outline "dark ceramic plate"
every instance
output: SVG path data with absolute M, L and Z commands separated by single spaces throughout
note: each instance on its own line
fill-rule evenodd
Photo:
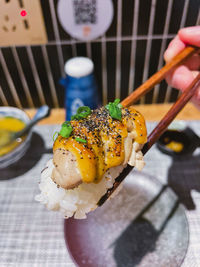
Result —
M 88 215 L 88 218 L 84 220 L 77 220 L 71 219 L 65 220 L 65 238 L 67 247 L 72 258 L 77 265 L 90 267 L 107 266 L 112 267 L 116 266 L 121 267 L 137 266 L 144 267 L 162 267 L 167 266 L 174 267 L 180 266 L 185 256 L 188 247 L 189 233 L 188 225 L 183 206 L 179 203 L 175 194 L 166 186 L 161 185 L 161 183 L 153 177 L 134 171 L 127 177 L 122 190 L 114 199 L 107 201 L 104 205 Z

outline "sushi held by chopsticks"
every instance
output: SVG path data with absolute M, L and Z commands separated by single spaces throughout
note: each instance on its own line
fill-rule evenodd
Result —
M 147 135 L 145 123 L 143 116 L 132 107 L 124 109 L 117 98 L 113 103 L 110 103 L 104 107 L 92 111 L 89 107 L 80 107 L 70 122 L 64 122 L 60 131 L 58 134 L 53 146 L 53 159 L 48 161 L 46 167 L 42 172 L 39 186 L 41 193 L 36 196 L 36 200 L 46 205 L 48 209 L 60 211 L 66 217 L 73 217 L 79 219 L 86 218 L 86 214 L 96 208 L 99 200 L 114 184 L 115 180 L 127 165 L 135 166 L 140 171 L 144 165 L 143 156 L 141 150 L 144 144 L 147 140 Z

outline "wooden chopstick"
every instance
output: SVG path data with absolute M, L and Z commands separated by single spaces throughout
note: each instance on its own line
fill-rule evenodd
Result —
M 148 141 L 147 142 L 144 146 L 142 150 L 143 154 L 147 154 L 146 153 L 152 146 L 158 140 L 165 130 L 177 115 L 192 97 L 194 94 L 197 88 L 200 87 L 200 72 L 198 75 L 182 94 L 180 97 L 174 104 L 168 112 L 150 134 L 148 137 Z M 116 189 L 125 178 L 130 172 L 133 168 L 132 166 L 128 165 L 116 179 L 114 184 L 112 188 L 108 190 L 106 194 L 101 198 L 97 204 L 99 206 L 103 205 L 104 203 Z
M 165 78 L 166 74 L 172 70 L 174 68 L 181 64 L 187 59 L 195 53 L 199 53 L 200 52 L 200 48 L 189 46 L 182 51 L 182 52 L 177 55 L 169 62 L 140 86 L 135 90 L 126 98 L 120 103 L 125 107 L 128 107 L 139 99 L 144 95 L 150 91 L 155 85 L 159 83 Z
M 144 146 L 142 151 L 144 155 L 151 147 L 160 137 L 164 132 L 169 125 L 188 102 L 191 99 L 195 92 L 198 87 L 200 87 L 200 72 L 195 79 L 193 81 L 186 89 L 181 95 L 178 100 L 177 100 L 155 128 L 150 134 L 148 137 L 148 141 L 147 142 Z

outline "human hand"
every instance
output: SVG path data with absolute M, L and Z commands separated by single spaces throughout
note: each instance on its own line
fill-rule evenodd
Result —
M 183 91 L 190 85 L 194 78 L 198 75 L 200 68 L 200 55 L 196 54 L 195 54 L 190 58 L 182 65 L 178 67 L 173 71 L 169 73 L 166 77 L 166 80 L 169 85 L 182 91 Z M 193 45 L 199 47 L 200 47 L 200 26 L 194 26 L 192 27 L 184 28 L 180 30 L 179 31 L 177 35 L 170 43 L 167 49 L 164 54 L 164 58 L 166 62 L 170 61 L 174 56 L 182 51 L 186 46 L 187 45 Z M 200 87 L 196 90 L 195 94 L 192 99 L 192 101 L 200 110 Z

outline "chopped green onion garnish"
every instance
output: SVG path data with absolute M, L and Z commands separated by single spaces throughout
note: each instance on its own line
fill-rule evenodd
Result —
M 115 99 L 113 103 L 115 104 L 119 104 L 120 103 L 120 99 L 116 98 L 118 99 Z
M 76 114 L 71 117 L 71 120 L 80 120 L 87 117 L 87 116 L 91 114 L 91 109 L 87 106 L 81 106 L 83 107 L 79 107 Z
M 122 114 L 121 110 L 122 106 L 120 103 L 120 99 L 115 99 L 115 101 L 113 102 L 109 102 L 105 107 L 109 112 L 110 116 L 115 119 L 121 120 L 122 118 Z
M 73 130 L 73 129 L 69 121 L 67 121 L 63 123 L 62 126 L 62 127 L 59 133 L 62 137 L 68 138 L 71 134 L 71 133 Z
M 121 103 L 120 105 L 120 99 L 115 99 L 114 102 L 115 105 L 117 105 L 117 107 L 122 108 L 123 107 Z
M 85 139 L 79 138 L 78 137 L 74 139 L 76 140 L 76 141 L 84 143 L 88 143 L 87 142 Z
M 57 137 L 56 138 L 54 137 L 60 133 L 57 131 L 55 132 L 54 132 L 53 136 L 53 140 L 54 142 Z

